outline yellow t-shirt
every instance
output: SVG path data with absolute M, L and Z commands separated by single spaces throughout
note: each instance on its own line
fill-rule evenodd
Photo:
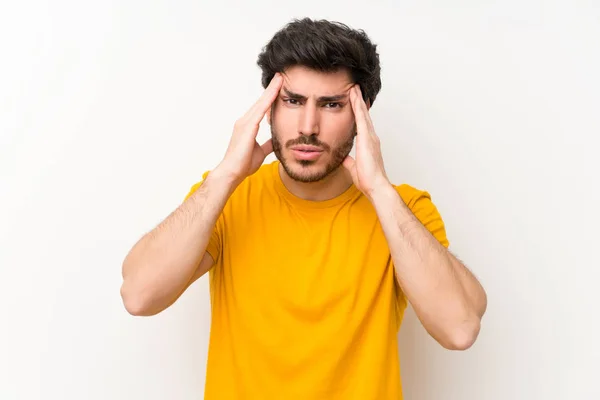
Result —
M 240 184 L 228 201 L 217 223 L 207 249 L 216 262 L 209 274 L 212 315 L 204 399 L 215 400 L 242 399 L 271 400 L 373 400 L 402 399 L 397 336 L 407 302 L 397 283 L 388 246 L 373 206 L 354 185 L 335 199 L 319 202 L 303 200 L 290 193 L 280 179 L 277 160 L 263 166 Z M 401 197 L 420 220 L 444 246 L 448 246 L 443 222 L 428 193 L 406 185 L 396 186 Z M 200 186 L 200 182 L 192 187 L 188 197 Z

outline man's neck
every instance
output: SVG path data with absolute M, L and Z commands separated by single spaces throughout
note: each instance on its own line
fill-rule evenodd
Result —
M 332 199 L 342 194 L 353 184 L 351 176 L 348 170 L 342 166 L 339 167 L 325 178 L 320 181 L 307 183 L 295 181 L 287 175 L 281 164 L 279 166 L 279 174 L 283 183 L 290 193 L 301 199 L 312 201 L 324 201 Z

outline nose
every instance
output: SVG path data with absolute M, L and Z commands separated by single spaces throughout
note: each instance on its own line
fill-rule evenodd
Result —
M 302 112 L 300 113 L 299 130 L 299 134 L 310 136 L 319 134 L 319 116 L 317 106 L 308 102 L 302 108 Z

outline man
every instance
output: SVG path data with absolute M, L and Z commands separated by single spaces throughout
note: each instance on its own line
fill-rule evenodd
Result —
M 475 342 L 486 307 L 486 294 L 475 277 L 449 250 L 444 224 L 428 193 L 404 184 L 395 187 L 387 178 L 377 134 L 368 111 L 381 87 L 378 53 L 366 35 L 341 24 L 307 19 L 291 22 L 274 36 L 258 59 L 265 91 L 255 104 L 235 123 L 231 139 L 223 160 L 194 185 L 182 205 L 134 246 L 124 261 L 122 295 L 126 309 L 133 315 L 150 316 L 165 310 L 196 280 L 209 271 L 212 317 L 205 391 L 206 399 L 402 399 L 402 394 L 396 336 L 408 301 L 431 336 L 447 349 L 465 350 Z M 266 114 L 273 138 L 260 146 L 256 141 L 259 124 Z M 278 160 L 263 165 L 266 156 L 273 151 Z M 348 155 L 355 144 L 355 158 Z

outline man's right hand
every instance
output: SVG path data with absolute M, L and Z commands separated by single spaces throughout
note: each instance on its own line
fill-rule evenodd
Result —
M 227 152 L 221 163 L 211 173 L 207 179 L 188 201 L 184 202 L 155 228 L 142 237 L 127 254 L 122 267 L 123 281 L 121 293 L 125 307 L 131 314 L 144 316 L 157 314 L 171 305 L 197 279 L 210 269 L 214 262 L 207 249 L 211 234 L 233 188 L 247 176 L 255 172 L 274 149 L 270 140 L 261 146 L 256 142 L 260 122 L 278 95 L 283 79 L 278 73 L 255 104 L 236 124 Z
M 234 182 L 238 183 L 258 170 L 267 156 L 273 151 L 273 147 L 271 139 L 268 140 L 260 146 L 256 140 L 260 123 L 278 95 L 282 85 L 283 77 L 277 72 L 257 102 L 246 112 L 246 114 L 236 121 L 231 139 L 224 157 L 220 164 L 215 169 L 219 175 L 223 175 L 230 179 Z

